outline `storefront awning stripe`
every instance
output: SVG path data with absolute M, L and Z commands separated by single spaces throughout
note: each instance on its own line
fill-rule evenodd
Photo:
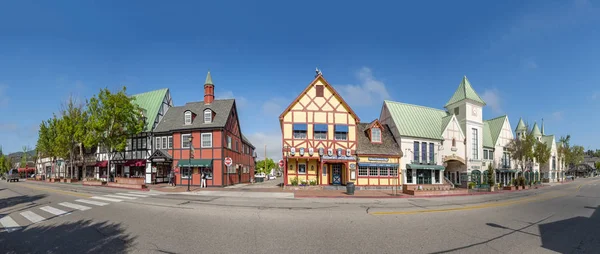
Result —
M 188 160 L 182 159 L 184 160 L 179 160 L 177 164 L 178 167 L 211 167 L 212 165 L 212 159 L 196 159 Z
M 307 131 L 307 124 L 293 124 L 293 130 L 296 131 Z
M 416 169 L 433 170 L 445 170 L 445 167 L 440 165 L 430 165 L 412 164 L 405 164 L 407 165 L 407 169 Z
M 328 132 L 328 128 L 327 124 L 315 124 L 314 127 L 314 131 Z
M 348 125 L 335 125 L 334 130 L 336 132 L 348 132 Z
M 371 167 L 396 167 L 400 166 L 398 164 L 382 163 L 358 163 L 358 166 Z

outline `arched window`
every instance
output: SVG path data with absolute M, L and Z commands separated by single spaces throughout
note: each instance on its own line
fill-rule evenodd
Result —
M 185 113 L 184 122 L 187 126 L 188 125 L 192 123 L 192 116 L 191 111 L 187 111 Z
M 210 109 L 206 109 L 204 112 L 204 123 L 211 123 L 212 121 L 212 110 Z

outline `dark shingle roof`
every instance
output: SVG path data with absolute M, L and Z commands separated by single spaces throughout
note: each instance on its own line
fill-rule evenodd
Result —
M 183 106 L 178 106 L 169 108 L 162 120 L 155 129 L 154 132 L 166 132 L 178 130 L 199 129 L 220 128 L 225 127 L 227 121 L 235 100 L 233 99 L 224 99 L 220 100 L 214 100 L 210 105 L 205 105 L 204 102 L 190 102 Z M 203 114 L 204 110 L 210 108 L 214 113 L 214 117 L 212 123 L 203 123 Z M 196 116 L 191 125 L 185 125 L 184 120 L 184 113 L 188 110 L 197 115 Z
M 242 133 L 241 137 L 242 135 L 242 141 L 246 143 L 252 147 L 252 148 L 256 148 Z
M 388 125 L 383 125 L 382 134 L 382 143 L 371 143 L 370 139 L 366 131 L 370 125 L 370 123 L 359 123 L 357 128 L 358 134 L 358 141 L 357 154 L 389 155 L 402 156 L 401 149 L 395 140 L 391 131 Z

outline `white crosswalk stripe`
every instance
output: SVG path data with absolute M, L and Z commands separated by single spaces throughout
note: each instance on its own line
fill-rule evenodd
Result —
M 33 223 L 37 223 L 42 221 L 45 220 L 44 218 L 37 214 L 31 211 L 24 211 L 26 212 L 21 212 L 20 214 L 27 219 Z
M 111 198 L 96 196 L 94 196 L 90 198 L 95 199 L 101 200 L 113 202 L 119 202 L 123 201 L 123 200 Z
M 88 210 L 92 208 L 91 207 L 75 204 L 67 202 L 61 202 L 63 203 L 59 203 L 59 205 L 70 208 L 75 209 L 82 211 Z
M 125 196 L 139 197 L 144 198 L 149 196 L 137 194 L 123 193 L 117 193 L 118 195 Z
M 67 213 L 66 211 L 49 206 L 47 206 L 39 208 L 44 211 L 58 216 L 63 215 Z
M 21 229 L 21 227 L 9 216 L 5 216 L 1 218 L 0 219 L 0 224 L 6 232 L 10 232 Z
M 103 206 L 108 205 L 108 203 L 100 202 L 91 200 L 79 199 L 74 201 L 87 204 L 90 204 L 98 206 Z
M 116 195 L 104 195 L 105 197 L 114 198 L 124 199 L 131 200 L 138 199 L 135 197 L 122 196 Z
M 129 192 L 127 193 L 142 195 L 147 195 L 151 196 L 162 195 L 162 194 L 155 193 L 143 192 Z

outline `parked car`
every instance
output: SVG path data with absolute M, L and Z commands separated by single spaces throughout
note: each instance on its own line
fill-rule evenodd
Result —
M 17 169 L 10 169 L 8 173 L 6 178 L 7 182 L 14 182 L 14 181 L 18 182 L 20 177 L 20 176 Z

